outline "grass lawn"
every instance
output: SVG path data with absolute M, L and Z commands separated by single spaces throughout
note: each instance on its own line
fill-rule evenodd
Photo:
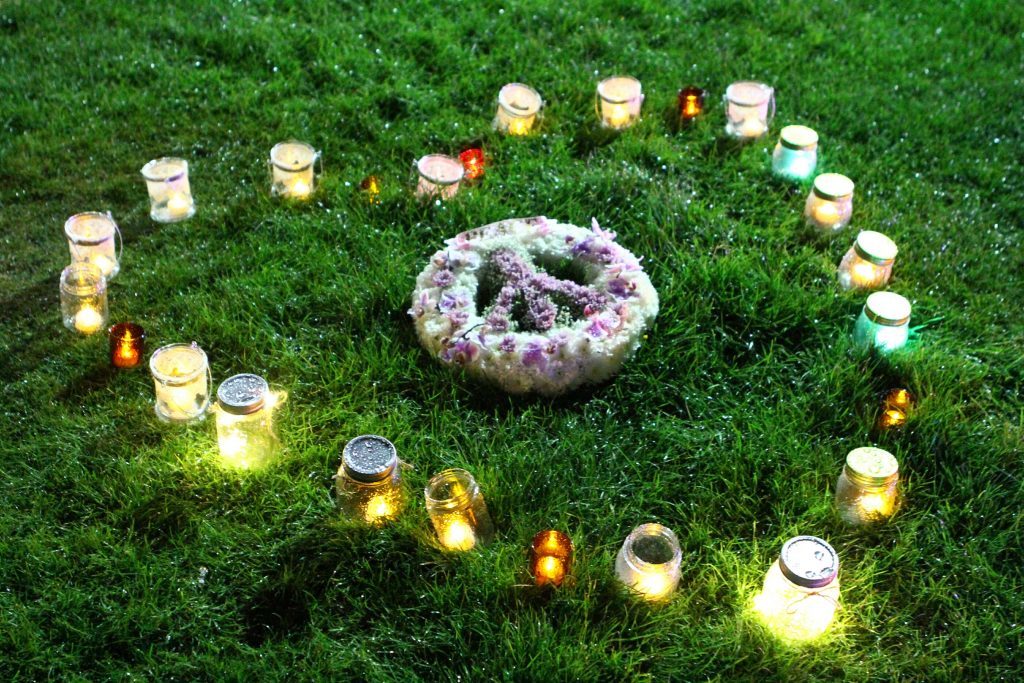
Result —
M 1003 2 L 909 3 L 701 1 L 345 2 L 12 2 L 0 3 L 0 509 L 0 676 L 5 680 L 716 680 L 1021 680 L 1024 621 L 1024 401 L 1024 154 L 1024 7 Z M 661 311 L 642 349 L 612 383 L 558 400 L 514 399 L 458 378 L 420 349 L 406 311 L 415 276 L 446 237 L 495 220 L 541 214 L 588 227 L 593 216 L 644 261 L 661 298 Z M 278 426 L 286 449 L 271 467 L 245 474 L 220 467 L 212 421 L 184 429 L 156 421 L 148 371 L 116 372 L 107 367 L 106 338 L 74 336 L 61 326 L 57 280 L 69 257 L 61 225 L 72 213 L 111 210 L 125 234 L 122 272 L 110 286 L 111 319 L 143 323 L 151 346 L 196 339 L 209 354 L 214 380 L 254 371 L 290 393 Z M 749 603 L 787 537 L 821 535 L 841 553 L 842 610 L 828 636 L 800 650 L 777 642 L 750 614 Z M 881 230 L 901 247 L 890 289 L 913 301 L 913 346 L 886 357 L 854 348 L 849 335 L 865 295 L 838 290 L 834 268 L 859 229 Z M 341 517 L 331 491 L 343 443 L 362 432 L 386 435 L 398 446 L 414 501 L 399 522 L 380 531 L 355 527 Z M 769 158 L 781 124 L 805 123 L 821 133 L 819 170 L 845 173 L 857 182 L 853 225 L 829 244 L 801 234 L 805 190 L 772 178 Z M 869 532 L 850 531 L 835 516 L 831 498 L 846 452 L 874 443 L 900 458 L 906 504 L 891 522 Z M 423 507 L 421 488 L 432 473 L 453 465 L 475 473 L 496 523 L 496 542 L 456 557 L 439 551 Z M 684 552 L 681 586 L 670 604 L 651 608 L 620 592 L 613 559 L 629 530 L 651 520 L 675 529 Z M 412 161 L 427 152 L 456 153 L 477 140 L 492 160 L 483 184 L 442 205 L 414 199 Z M 749 77 L 776 85 L 779 110 L 769 137 L 744 147 L 725 141 L 720 97 L 728 83 Z M 294 206 L 271 199 L 266 161 L 271 145 L 294 136 L 323 150 L 324 180 L 313 202 Z M 152 223 L 140 167 L 165 154 L 188 158 L 198 214 L 186 223 Z M 546 595 L 527 587 L 526 544 L 546 526 L 567 530 L 578 549 L 574 584 Z M 594 84 L 615 72 L 638 76 L 647 94 L 642 122 L 617 137 L 595 126 Z M 548 104 L 537 136 L 501 138 L 489 128 L 501 84 L 519 80 L 537 87 Z M 905 430 L 872 435 L 879 395 L 902 384 L 921 399 Z M 692 82 L 710 89 L 709 112 L 695 127 L 677 132 L 671 122 L 677 89 Z M 380 204 L 368 205 L 356 188 L 372 172 L 384 181 Z

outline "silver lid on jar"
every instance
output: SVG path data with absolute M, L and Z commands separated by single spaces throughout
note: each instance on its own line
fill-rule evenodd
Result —
M 813 191 L 818 197 L 829 200 L 837 200 L 852 195 L 854 191 L 854 183 L 850 178 L 844 175 L 836 173 L 826 173 L 818 175 L 814 180 L 813 185 Z
M 832 546 L 822 539 L 812 536 L 798 536 L 790 539 L 783 545 L 779 560 L 779 566 L 784 576 L 797 586 L 808 588 L 821 588 L 827 586 L 836 578 L 839 568 L 839 560 L 838 555 Z
M 220 408 L 229 414 L 242 415 L 250 414 L 258 411 L 264 406 L 269 390 L 269 386 L 265 379 L 258 375 L 245 373 L 232 376 L 222 382 L 217 391 L 217 398 Z
M 345 474 L 353 480 L 364 483 L 375 483 L 388 477 L 398 464 L 397 450 L 389 440 L 381 436 L 373 435 L 360 435 L 349 441 L 344 447 L 342 465 Z
M 894 241 L 882 233 L 875 231 L 862 231 L 857 235 L 854 246 L 855 253 L 861 258 L 877 265 L 884 266 L 892 264 L 899 250 Z
M 870 320 L 881 325 L 890 326 L 901 326 L 908 323 L 911 315 L 911 304 L 906 298 L 898 294 L 890 292 L 875 292 L 868 296 L 864 306 L 864 314 Z

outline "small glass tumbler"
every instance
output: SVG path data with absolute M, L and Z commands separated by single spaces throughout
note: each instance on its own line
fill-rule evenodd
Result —
M 679 90 L 677 98 L 677 103 L 681 122 L 686 123 L 691 123 L 699 117 L 703 112 L 707 93 L 704 89 L 692 85 Z
M 416 197 L 437 197 L 443 199 L 449 199 L 455 196 L 464 177 L 464 169 L 462 163 L 457 159 L 445 155 L 433 154 L 422 157 L 418 160 L 416 165 L 419 179 L 416 191 Z
M 87 212 L 70 216 L 63 227 L 68 241 L 72 263 L 91 263 L 97 266 L 108 281 L 112 279 L 118 274 L 120 265 L 120 247 L 123 248 L 123 241 L 118 227 L 110 213 Z
M 884 352 L 896 350 L 905 346 L 909 337 L 909 323 L 911 312 L 911 305 L 907 299 L 900 295 L 890 292 L 875 292 L 868 296 L 862 311 L 856 322 L 854 330 L 854 343 L 875 347 Z
M 644 97 L 640 81 L 630 76 L 613 76 L 600 81 L 597 86 L 596 97 L 596 105 L 601 123 L 603 127 L 615 130 L 625 129 L 633 125 L 639 118 Z
M 432 477 L 425 489 L 426 508 L 441 544 L 446 550 L 461 551 L 471 550 L 479 543 L 486 543 L 493 537 L 494 531 L 492 522 L 478 485 L 470 473 L 462 469 L 447 469 Z
M 852 203 L 854 188 L 854 182 L 844 174 L 826 173 L 817 176 L 806 202 L 804 214 L 808 225 L 822 234 L 833 234 L 848 225 L 852 216 Z
M 145 332 L 141 325 L 130 322 L 122 322 L 109 327 L 109 347 L 111 366 L 122 369 L 131 369 L 140 365 L 145 351 Z
M 571 540 L 565 533 L 555 530 L 545 530 L 536 534 L 531 542 L 530 559 L 530 569 L 537 586 L 547 585 L 560 586 L 571 570 L 574 548 Z
M 67 329 L 86 335 L 92 334 L 105 327 L 108 319 L 107 287 L 106 281 L 99 268 L 91 263 L 83 262 L 67 266 L 62 272 L 60 279 L 60 296 L 63 324 Z
M 806 126 L 798 125 L 790 125 L 782 128 L 779 141 L 774 149 L 772 163 L 773 172 L 778 176 L 788 180 L 799 181 L 805 180 L 813 174 L 817 163 L 818 134 L 812 129 Z
M 847 523 L 853 525 L 865 525 L 880 522 L 892 516 L 897 506 L 897 492 L 899 476 L 897 459 L 890 452 L 874 447 L 861 447 L 851 451 L 847 456 L 845 465 L 837 483 L 835 501 L 840 516 Z
M 276 144 L 270 151 L 271 185 L 272 194 L 291 199 L 308 199 L 315 190 L 314 166 L 321 154 L 307 143 L 292 140 Z
M 274 404 L 268 384 L 264 378 L 254 374 L 244 373 L 232 376 L 223 381 L 217 389 L 216 422 L 219 450 L 222 460 L 228 465 L 241 469 L 249 469 L 263 466 L 268 463 L 278 449 L 279 441 L 273 429 L 272 410 Z
M 784 544 L 779 557 L 767 572 L 761 593 L 754 598 L 754 607 L 763 621 L 776 636 L 786 641 L 803 642 L 815 639 L 825 633 L 833 620 L 840 598 L 838 574 L 839 568 L 839 556 L 830 544 L 819 538 L 811 536 L 799 536 L 790 539 Z
M 724 96 L 727 122 L 726 133 L 731 137 L 743 140 L 752 140 L 760 138 L 767 132 L 775 111 L 774 88 L 765 84 L 752 81 L 740 81 L 729 85 Z
M 185 159 L 167 157 L 149 161 L 140 171 L 146 181 L 151 203 L 150 219 L 162 223 L 172 223 L 188 219 L 194 215 L 195 208 L 188 177 L 188 163 Z
M 161 420 L 173 423 L 186 423 L 202 420 L 209 406 L 211 377 L 206 353 L 194 342 L 190 344 L 179 343 L 163 346 L 156 350 L 150 358 L 150 369 L 155 385 L 155 412 Z
M 383 524 L 395 518 L 405 506 L 405 498 L 401 482 L 401 466 L 395 446 L 386 438 L 375 435 L 363 435 L 350 440 L 343 449 L 342 462 L 336 477 L 336 489 L 341 507 L 351 519 L 373 525 Z
M 884 234 L 873 231 L 862 231 L 857 236 L 856 240 L 840 262 L 837 275 L 840 286 L 846 290 L 857 289 L 873 290 L 884 287 L 891 277 L 894 261 L 898 251 L 896 244 Z
M 681 565 L 681 551 L 677 537 L 672 530 L 660 524 L 648 523 L 637 527 L 629 534 L 618 554 L 616 561 L 616 575 L 623 584 L 644 599 L 653 602 L 667 599 L 676 588 L 680 579 Z
M 520 136 L 529 134 L 533 128 L 543 105 L 541 97 L 538 92 L 531 87 L 521 83 L 510 83 L 502 87 L 498 96 L 498 108 L 493 125 L 496 130 L 515 136 Z

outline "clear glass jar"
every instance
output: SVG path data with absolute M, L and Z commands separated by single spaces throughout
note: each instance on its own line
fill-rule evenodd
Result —
M 118 275 L 120 256 L 117 241 L 120 236 L 119 230 L 110 213 L 87 212 L 70 216 L 63 227 L 68 240 L 72 263 L 90 263 L 97 266 L 108 281 Z M 120 246 L 124 246 L 122 237 Z
M 487 543 L 493 537 L 494 529 L 484 499 L 476 482 L 470 473 L 462 469 L 447 469 L 432 477 L 425 488 L 426 508 L 441 544 L 447 550 L 465 551 L 473 549 L 478 543 Z
M 373 525 L 383 524 L 395 518 L 405 506 L 405 498 L 401 482 L 401 466 L 395 446 L 386 438 L 375 435 L 363 435 L 350 440 L 343 449 L 342 462 L 336 475 L 336 487 L 339 503 L 347 516 L 355 520 Z
M 806 126 L 798 125 L 790 125 L 782 128 L 779 140 L 773 152 L 772 165 L 773 171 L 776 175 L 789 180 L 800 181 L 807 179 L 812 175 L 816 167 L 817 160 L 818 134 L 812 129 Z
M 891 277 L 894 261 L 898 251 L 894 242 L 882 233 L 871 231 L 862 231 L 858 235 L 854 243 L 839 264 L 837 276 L 840 286 L 846 289 L 878 289 L 885 286 Z
M 640 81 L 630 76 L 613 76 L 600 81 L 597 86 L 596 95 L 597 99 L 596 104 L 599 118 L 603 127 L 617 130 L 621 130 L 632 126 L 639 118 L 644 97 Z
M 856 322 L 854 330 L 854 340 L 856 344 L 873 346 L 884 352 L 892 351 L 904 347 L 909 337 L 909 323 L 911 312 L 911 306 L 908 300 L 900 295 L 890 292 L 875 292 L 868 296 L 862 311 Z
M 462 163 L 457 159 L 445 155 L 433 154 L 420 158 L 416 164 L 419 177 L 416 193 L 416 197 L 437 197 L 443 199 L 450 199 L 457 193 L 464 174 Z
M 616 558 L 616 575 L 623 584 L 644 599 L 652 602 L 667 599 L 676 588 L 680 578 L 681 568 L 681 551 L 677 537 L 671 529 L 656 523 L 648 523 L 639 526 L 632 531 L 626 539 Z
M 779 559 L 774 562 L 766 575 L 761 593 L 754 598 L 754 608 L 768 628 L 780 639 L 797 642 L 812 640 L 824 634 L 832 622 L 840 599 L 838 555 L 831 545 L 819 538 L 811 536 L 799 536 L 790 539 L 784 544 Z
M 245 373 L 232 376 L 222 382 L 217 391 L 216 422 L 219 449 L 222 460 L 230 466 L 245 469 L 261 467 L 268 463 L 277 450 L 279 442 L 273 429 L 272 412 L 273 402 L 270 398 L 270 388 L 265 379 L 257 375 Z
M 106 326 L 108 318 L 107 288 L 106 281 L 99 268 L 91 263 L 83 262 L 67 266 L 62 272 L 60 279 L 60 298 L 63 324 L 67 329 L 86 335 L 95 333 Z
M 194 215 L 195 208 L 190 188 L 188 173 L 188 163 L 185 159 L 167 157 L 149 161 L 140 171 L 146 181 L 151 204 L 150 219 L 162 223 L 172 223 L 188 219 Z
M 206 353 L 194 342 L 190 344 L 178 343 L 164 346 L 156 350 L 150 358 L 150 369 L 155 385 L 155 412 L 161 420 L 174 423 L 187 423 L 203 419 L 209 406 L 211 378 Z
M 530 558 L 530 570 L 537 586 L 549 584 L 560 587 L 566 576 L 571 572 L 574 548 L 571 540 L 565 533 L 555 530 L 543 530 L 534 536 L 531 543 Z
M 724 96 L 727 122 L 726 133 L 731 137 L 743 140 L 751 140 L 759 138 L 767 132 L 775 111 L 774 89 L 766 84 L 750 81 L 741 81 L 729 85 Z
M 852 525 L 864 525 L 878 522 L 890 518 L 897 508 L 898 461 L 890 452 L 872 446 L 853 449 L 847 456 L 846 463 L 837 483 L 835 500 L 838 512 L 845 522 Z
M 511 83 L 503 86 L 499 92 L 497 113 L 493 125 L 497 131 L 516 136 L 526 135 L 531 132 L 539 115 L 543 102 L 538 92 L 529 86 L 521 83 Z
M 847 176 L 834 173 L 827 173 L 816 176 L 806 203 L 804 214 L 808 225 L 821 233 L 830 234 L 838 231 L 848 225 L 852 216 L 852 204 L 854 184 Z
M 310 144 L 294 140 L 277 143 L 270 151 L 271 189 L 272 194 L 291 199 L 306 199 L 311 196 L 315 188 L 314 165 L 321 155 Z

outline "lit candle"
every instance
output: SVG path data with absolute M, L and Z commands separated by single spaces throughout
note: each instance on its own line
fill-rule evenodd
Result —
M 266 380 L 261 376 L 249 373 L 233 375 L 222 382 L 217 391 L 216 424 L 220 454 L 224 463 L 236 468 L 249 469 L 265 465 L 276 452 L 279 442 L 274 432 L 271 406 L 278 402 L 268 400 L 272 393 Z
M 897 388 L 890 390 L 886 396 L 885 400 L 885 404 L 902 410 L 907 411 L 911 408 L 914 402 L 914 398 L 910 391 L 904 388 Z
M 121 234 L 110 213 L 86 212 L 72 216 L 65 222 L 64 229 L 70 249 L 72 263 L 87 262 L 97 266 L 102 274 L 109 281 L 119 273 L 119 260 L 117 250 L 117 239 Z
M 470 550 L 476 546 L 476 538 L 472 526 L 463 518 L 453 518 L 446 522 L 440 534 L 440 542 L 447 550 L 465 551 Z
M 726 113 L 727 117 L 726 133 L 732 137 L 744 140 L 752 140 L 760 137 L 768 130 L 768 126 L 774 114 L 774 89 L 766 84 L 750 81 L 741 81 L 729 85 L 725 94 Z
M 85 305 L 76 313 L 74 325 L 76 330 L 85 334 L 90 334 L 96 332 L 103 324 L 104 320 L 102 315 L 92 306 Z
M 898 460 L 890 453 L 880 448 L 864 447 L 852 450 L 847 456 L 845 465 L 837 483 L 835 499 L 838 511 L 845 522 L 855 525 L 875 523 L 891 516 L 895 510 L 897 502 L 898 470 Z
M 852 215 L 852 202 L 854 183 L 846 176 L 834 173 L 827 173 L 816 176 L 805 206 L 805 215 L 808 225 L 823 233 L 828 234 L 838 231 L 848 224 Z
M 642 103 L 644 98 L 640 81 L 628 76 L 616 76 L 602 80 L 597 87 L 597 95 L 598 111 L 602 126 L 618 130 L 630 127 L 639 117 Z
M 691 122 L 703 113 L 703 109 L 706 96 L 706 92 L 701 88 L 694 86 L 688 86 L 678 92 L 678 103 L 680 118 L 685 122 Z
M 654 602 L 667 599 L 676 588 L 680 577 L 681 553 L 677 537 L 670 529 L 659 524 L 649 523 L 635 528 L 626 539 L 616 559 L 616 575 L 622 583 L 645 600 Z
M 60 300 L 63 324 L 67 329 L 84 334 L 94 333 L 105 325 L 107 317 L 107 302 L 106 281 L 99 268 L 93 262 L 81 261 L 68 266 L 61 272 L 60 283 Z
M 807 126 L 797 125 L 784 126 L 781 131 L 779 140 L 773 152 L 772 165 L 773 173 L 778 176 L 789 180 L 798 181 L 804 180 L 810 176 L 816 168 L 817 158 L 818 136 L 817 132 Z
M 777 637 L 786 641 L 803 642 L 815 639 L 824 634 L 832 622 L 839 602 L 839 558 L 834 549 L 824 540 L 811 536 L 799 536 L 789 540 L 784 544 L 779 558 L 767 572 L 761 593 L 754 598 L 753 607 L 765 624 Z
M 404 504 L 405 499 L 401 484 L 401 469 L 396 448 L 387 438 L 375 435 L 362 435 L 350 440 L 343 449 L 342 462 L 336 477 L 336 488 L 340 505 L 350 519 L 374 525 L 382 524 L 397 516 Z
M 194 215 L 195 209 L 188 177 L 188 163 L 185 159 L 167 157 L 150 161 L 142 168 L 141 172 L 146 182 L 151 204 L 150 216 L 154 221 L 166 223 L 184 220 Z
M 271 170 L 271 193 L 282 197 L 300 200 L 306 199 L 312 194 L 315 182 L 315 166 L 320 154 L 309 144 L 294 140 L 277 143 L 271 150 L 269 162 Z
M 181 193 L 177 193 L 170 195 L 167 201 L 167 215 L 173 218 L 182 218 L 188 215 L 191 208 L 191 202 L 189 197 Z
M 110 354 L 112 366 L 124 369 L 134 368 L 140 364 L 144 351 L 145 332 L 141 326 L 130 322 L 124 322 L 112 326 L 109 331 Z
M 511 83 L 502 87 L 498 96 L 498 108 L 494 123 L 495 130 L 517 136 L 527 135 L 533 127 L 543 103 L 541 98 L 537 91 L 527 85 L 519 83 Z
M 379 196 L 381 192 L 381 184 L 379 178 L 373 174 L 363 179 L 360 184 L 360 189 L 364 192 L 369 203 L 375 204 L 380 202 Z
M 209 377 L 207 355 L 196 343 L 188 344 L 179 343 L 167 345 L 156 350 L 150 358 L 150 370 L 154 380 L 156 398 L 155 411 L 162 421 L 183 423 L 203 419 L 209 406 Z
M 840 286 L 846 289 L 875 289 L 885 286 L 890 279 L 895 258 L 898 252 L 896 245 L 891 239 L 881 233 L 873 231 L 862 231 L 857 236 L 854 243 L 844 256 L 839 265 L 837 275 Z
M 907 418 L 906 413 L 898 408 L 886 408 L 883 412 L 879 419 L 879 426 L 883 429 L 890 429 L 902 427 Z
M 462 163 L 458 160 L 444 155 L 434 154 L 425 156 L 418 160 L 417 165 L 419 180 L 416 191 L 417 197 L 437 197 L 443 199 L 450 199 L 457 193 L 465 173 Z
M 446 550 L 463 551 L 473 549 L 479 543 L 486 543 L 493 535 L 493 527 L 489 513 L 478 485 L 469 472 L 461 469 L 448 469 L 432 477 L 425 489 L 426 506 L 440 543 Z
M 560 586 L 569 571 L 573 553 L 573 546 L 571 540 L 566 534 L 555 530 L 546 530 L 535 534 L 531 544 L 530 561 L 531 571 L 538 586 L 549 584 Z
M 463 165 L 466 180 L 475 180 L 483 176 L 485 171 L 485 158 L 482 148 L 471 148 L 463 151 L 458 157 Z

